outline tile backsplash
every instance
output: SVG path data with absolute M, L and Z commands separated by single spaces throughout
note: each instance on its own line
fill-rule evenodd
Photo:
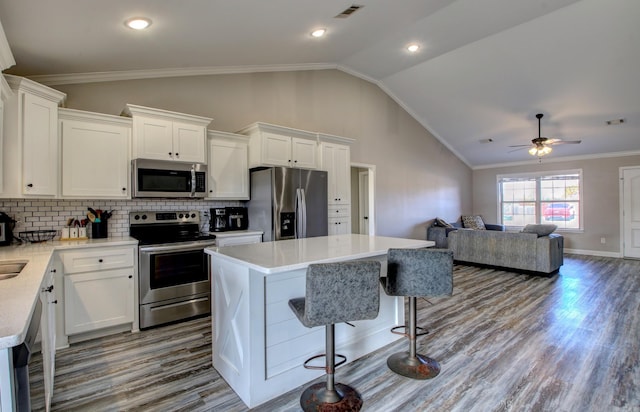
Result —
M 23 231 L 52 229 L 57 231 L 56 238 L 60 238 L 60 231 L 66 224 L 68 218 L 75 218 L 80 220 L 86 218 L 87 207 L 104 210 L 114 210 L 113 215 L 108 222 L 108 232 L 110 237 L 129 236 L 129 212 L 140 210 L 150 211 L 179 210 L 198 210 L 201 214 L 201 230 L 207 231 L 209 223 L 209 209 L 214 207 L 237 206 L 243 206 L 242 202 L 236 201 L 218 201 L 167 199 L 101 200 L 24 199 L 0 199 L 0 210 L 16 220 L 14 235 L 18 236 L 19 231 Z

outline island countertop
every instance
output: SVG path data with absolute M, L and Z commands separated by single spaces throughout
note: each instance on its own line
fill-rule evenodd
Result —
M 213 247 L 205 249 L 206 253 L 222 259 L 243 263 L 250 268 L 266 274 L 279 273 L 304 268 L 313 263 L 324 263 L 366 258 L 386 254 L 389 248 L 418 248 L 434 246 L 435 242 L 431 241 L 366 235 L 350 234 L 278 241 L 218 248 Z

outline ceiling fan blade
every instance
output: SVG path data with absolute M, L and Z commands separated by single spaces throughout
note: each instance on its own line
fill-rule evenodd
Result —
M 526 147 L 521 147 L 508 151 L 508 153 L 511 153 L 523 150 L 530 146 L 531 145 L 523 145 Z M 512 147 L 517 147 L 515 146 L 509 146 Z
M 581 140 L 564 141 L 565 140 L 556 140 L 552 142 L 548 142 L 547 144 L 551 144 L 555 145 L 560 144 L 580 144 L 581 142 Z
M 533 145 L 531 144 L 525 144 L 523 145 L 511 145 L 507 147 L 530 147 Z

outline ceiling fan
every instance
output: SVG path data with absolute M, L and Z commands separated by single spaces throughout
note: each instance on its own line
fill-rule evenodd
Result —
M 539 157 L 546 155 L 552 152 L 552 145 L 563 144 L 577 144 L 581 143 L 581 140 L 577 140 L 565 141 L 560 139 L 556 139 L 544 137 L 541 136 L 541 119 L 544 115 L 540 113 L 535 115 L 538 120 L 539 126 L 539 132 L 538 137 L 531 140 L 532 144 L 520 145 L 513 145 L 508 147 L 531 147 L 528 151 L 531 155 Z

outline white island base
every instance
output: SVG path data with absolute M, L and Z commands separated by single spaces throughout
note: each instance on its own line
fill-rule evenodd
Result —
M 382 261 L 382 273 L 386 274 L 386 255 L 389 248 L 417 248 L 433 246 L 434 242 L 428 241 L 359 235 L 332 236 L 282 241 L 205 250 L 211 256 L 213 347 L 213 365 L 250 409 L 323 375 L 324 371 L 304 369 L 303 364 L 307 358 L 325 352 L 325 327 L 306 328 L 298 320 L 287 304 L 290 299 L 305 296 L 306 267 L 310 264 L 365 259 Z M 380 311 L 377 319 L 352 322 L 356 327 L 338 323 L 335 328 L 336 353 L 346 355 L 348 363 L 401 338 L 389 332 L 391 328 L 404 323 L 404 300 L 400 297 L 389 297 L 381 290 Z M 349 384 L 349 376 L 341 376 L 338 368 L 336 380 Z

